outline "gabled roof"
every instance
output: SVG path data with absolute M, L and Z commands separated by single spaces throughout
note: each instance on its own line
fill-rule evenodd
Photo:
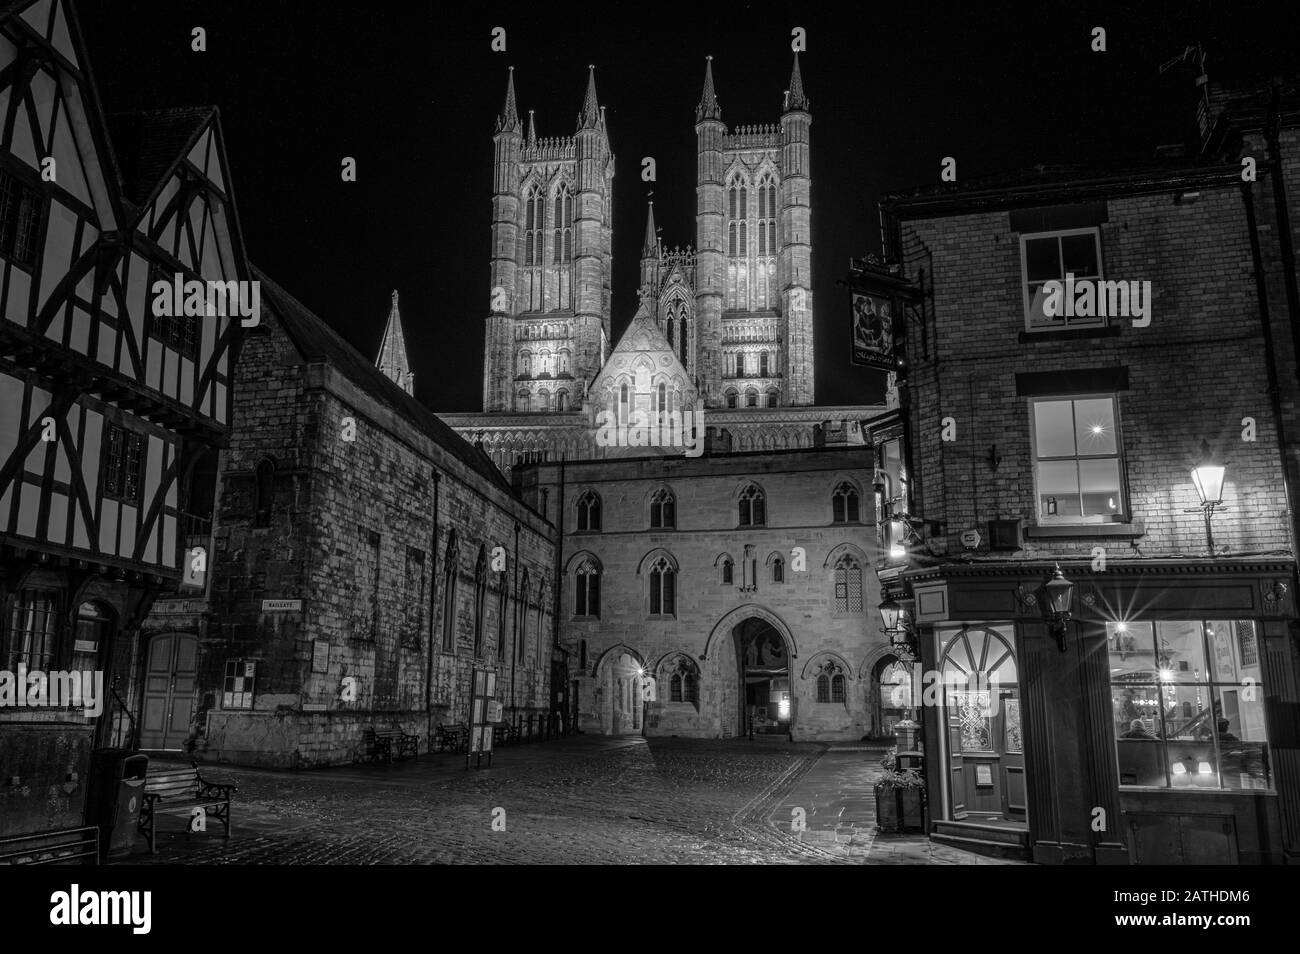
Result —
M 138 208 L 144 206 L 175 163 L 185 155 L 200 131 L 216 114 L 216 107 L 204 106 L 109 114 L 107 121 L 122 181 L 123 195 Z
M 252 275 L 261 282 L 264 296 L 304 360 L 325 362 L 335 368 L 346 378 L 399 415 L 409 423 L 474 471 L 511 497 L 515 495 L 509 483 L 482 450 L 468 443 L 431 411 L 386 376 L 369 360 L 349 344 L 319 317 L 254 266 Z
M 592 390 L 600 382 L 608 378 L 632 371 L 635 366 L 635 357 L 622 368 L 618 367 L 620 357 L 645 356 L 654 355 L 653 365 L 655 373 L 662 375 L 679 376 L 687 389 L 694 390 L 693 381 L 681 364 L 643 301 L 631 322 L 621 335 L 607 362 L 592 382 Z M 671 360 L 666 362 L 661 359 L 667 355 Z

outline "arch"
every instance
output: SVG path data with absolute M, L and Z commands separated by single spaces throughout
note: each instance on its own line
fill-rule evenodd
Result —
M 602 651 L 592 666 L 592 675 L 597 677 L 601 675 L 603 669 L 610 661 L 617 660 L 624 652 L 632 657 L 642 669 L 646 668 L 643 655 L 638 650 L 621 641 Z
M 594 489 L 588 489 L 578 497 L 576 508 L 576 530 L 583 532 L 600 532 L 602 528 L 602 504 L 600 496 Z
M 660 556 L 666 557 L 671 568 L 676 572 L 680 572 L 680 568 L 675 558 L 669 550 L 659 547 L 651 550 L 644 554 L 637 566 L 636 575 L 638 576 L 642 575 L 642 570 Z
M 651 529 L 676 529 L 676 498 L 670 487 L 665 484 L 657 487 L 652 487 L 647 493 L 649 518 L 648 525 Z
M 590 561 L 598 571 L 603 572 L 603 566 L 597 555 L 589 550 L 583 549 L 572 554 L 566 562 L 562 572 L 566 575 L 570 574 L 582 561 Z
M 1006 686 L 1018 684 L 1018 665 L 1014 646 L 1003 634 L 990 627 L 963 627 L 950 636 L 942 647 L 939 668 L 946 680 L 953 670 L 964 676 L 976 671 L 986 674 L 990 672 L 1009 675 L 1009 679 L 999 675 L 999 681 Z
M 898 650 L 887 644 L 875 647 L 867 653 L 857 671 L 857 679 L 872 678 L 875 674 L 875 669 L 881 665 L 886 659 L 893 660 L 898 658 Z
M 858 482 L 847 477 L 836 476 L 831 491 L 832 523 L 861 523 L 863 495 Z
M 789 627 L 778 615 L 763 606 L 755 604 L 748 604 L 734 609 L 723 615 L 714 626 L 706 639 L 704 649 L 698 658 L 703 661 L 707 659 L 719 640 L 728 637 L 734 627 L 750 618 L 759 618 L 773 627 L 784 640 L 791 660 L 798 658 L 797 644 Z
M 869 567 L 871 565 L 865 552 L 855 544 L 847 542 L 843 542 L 832 548 L 823 564 L 823 569 L 831 569 L 846 552 L 856 557 L 861 564 Z
M 841 668 L 848 679 L 855 679 L 853 668 L 844 656 L 833 650 L 819 650 L 811 656 L 805 664 L 800 674 L 800 679 L 808 679 L 810 673 L 814 672 L 814 667 L 823 663 L 828 659 L 834 660 Z

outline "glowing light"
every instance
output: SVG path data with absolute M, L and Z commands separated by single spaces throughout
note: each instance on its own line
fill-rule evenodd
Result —
M 1126 622 L 1119 622 L 1116 626 L 1116 632 L 1121 634 L 1128 633 L 1128 628 Z
M 1103 433 L 1104 429 L 1101 425 L 1093 425 L 1091 429 L 1092 434 L 1099 435 Z
M 1159 677 L 1162 682 L 1169 682 L 1173 680 L 1174 676 L 1173 670 L 1168 668 L 1161 668 L 1159 671 Z
M 906 554 L 906 548 L 899 543 L 895 543 L 890 545 L 889 554 L 890 560 L 899 560 L 904 558 Z
M 1181 761 L 1172 762 L 1172 770 L 1174 775 L 1182 775 L 1187 774 L 1186 766 Z
M 1205 775 L 1212 774 L 1211 764 L 1205 761 L 1200 761 L 1198 765 L 1198 774 Z

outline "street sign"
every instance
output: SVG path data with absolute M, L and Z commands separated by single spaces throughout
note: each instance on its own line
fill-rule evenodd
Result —
M 301 599 L 273 599 L 262 601 L 262 612 L 298 612 L 302 610 L 303 602 Z

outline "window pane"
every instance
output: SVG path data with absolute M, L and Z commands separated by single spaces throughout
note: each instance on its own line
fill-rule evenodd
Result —
M 1171 742 L 1178 741 L 1181 747 L 1191 751 L 1196 748 L 1192 743 L 1212 741 L 1213 727 L 1209 686 L 1165 684 L 1162 688 L 1162 704 L 1164 716 L 1164 736 Z
M 1158 690 L 1153 687 L 1122 688 L 1117 686 L 1112 689 L 1112 703 L 1115 716 L 1115 732 L 1119 785 L 1157 786 L 1164 787 L 1168 784 L 1165 763 L 1165 747 L 1159 740 L 1159 707 Z
M 1202 623 L 1198 621 L 1162 621 L 1156 623 L 1158 661 L 1162 681 L 1180 683 L 1205 682 L 1209 679 L 1204 658 L 1202 638 Z
M 1061 236 L 1061 254 L 1063 267 L 1065 272 L 1073 273 L 1076 278 L 1087 277 L 1095 277 L 1099 275 L 1096 238 L 1093 233 Z
M 1265 725 L 1262 693 L 1257 688 L 1254 699 L 1244 699 L 1245 692 L 1237 688 L 1217 687 L 1213 690 L 1215 696 L 1216 728 L 1220 759 L 1221 786 L 1230 789 L 1258 789 L 1270 787 L 1270 762 Z
M 1117 454 L 1117 439 L 1114 416 L 1114 401 L 1109 398 L 1093 398 L 1074 401 L 1075 432 L 1078 436 L 1078 453 L 1083 455 Z
M 1039 461 L 1038 468 L 1039 516 L 1080 516 L 1080 509 L 1078 490 L 1078 464 L 1073 461 Z
M 1120 491 L 1119 462 L 1116 458 L 1105 460 L 1080 460 L 1078 466 L 1082 495 L 1083 514 L 1114 516 L 1122 513 L 1122 503 Z
M 1063 276 L 1059 252 L 1058 239 L 1054 237 L 1035 239 L 1027 239 L 1024 244 L 1024 253 L 1027 278 L 1030 282 L 1058 279 Z
M 1158 680 L 1153 628 L 1151 623 L 1108 622 L 1106 626 L 1109 666 L 1112 683 L 1153 682 Z M 1131 707 L 1125 710 L 1129 720 L 1142 713 L 1134 712 Z
M 1067 401 L 1039 401 L 1034 404 L 1035 449 L 1038 458 L 1075 456 L 1076 451 L 1073 423 L 1074 419 L 1072 407 L 1073 402 Z

